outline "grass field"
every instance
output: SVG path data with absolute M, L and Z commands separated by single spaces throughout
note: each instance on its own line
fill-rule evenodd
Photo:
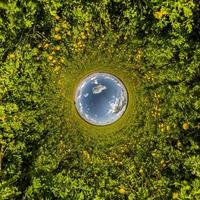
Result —
M 200 4 L 198 0 L 163 0 L 142 1 L 118 0 L 90 1 L 74 0 L 66 1 L 62 0 L 20 1 L 10 0 L 0 2 L 0 140 L 0 200 L 36 199 L 91 200 L 118 200 L 122 199 L 135 200 L 185 199 L 200 200 L 200 194 L 200 87 L 200 42 Z M 128 106 L 123 116 L 113 124 L 105 126 L 95 126 L 88 123 L 81 118 L 77 112 L 74 103 L 74 97 L 77 86 L 83 78 L 94 72 L 106 72 L 117 76 L 124 84 L 128 93 Z

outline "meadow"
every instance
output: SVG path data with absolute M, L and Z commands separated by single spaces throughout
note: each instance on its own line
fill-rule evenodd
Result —
M 57 199 L 70 200 L 118 200 L 122 199 L 135 200 L 166 200 L 171 199 L 196 200 L 200 199 L 200 54 L 200 0 L 104 0 L 100 1 L 82 0 L 2 0 L 0 4 L 0 200 L 18 200 L 22 199 L 45 200 Z M 128 93 L 128 106 L 125 113 L 117 122 L 103 127 L 91 125 L 80 118 L 74 105 L 74 96 L 76 88 L 82 78 L 94 72 L 108 72 L 120 78 L 126 86 Z

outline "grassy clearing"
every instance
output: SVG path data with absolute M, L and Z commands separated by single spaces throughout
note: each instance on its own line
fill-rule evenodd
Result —
M 62 103 L 68 102 L 68 107 L 65 109 L 68 110 L 68 116 L 72 116 L 69 118 L 82 130 L 83 134 L 87 134 L 99 137 L 103 137 L 109 133 L 116 134 L 116 132 L 121 132 L 123 128 L 126 128 L 131 125 L 131 122 L 134 121 L 136 111 L 138 106 L 137 101 L 139 94 L 137 90 L 138 82 L 137 78 L 133 72 L 127 76 L 126 68 L 123 69 L 120 63 L 112 63 L 106 60 L 101 58 L 98 60 L 91 59 L 89 55 L 85 58 L 84 57 L 80 63 L 79 58 L 74 65 L 70 63 L 68 67 L 62 73 L 60 78 L 63 79 L 62 83 L 63 87 L 62 91 L 66 93 Z M 126 111 L 122 117 L 115 123 L 107 126 L 101 127 L 95 126 L 88 123 L 81 119 L 75 108 L 74 103 L 74 93 L 80 81 L 86 76 L 95 72 L 107 72 L 115 75 L 123 81 L 127 89 L 128 93 L 128 106 Z M 83 60 L 85 59 L 88 61 Z

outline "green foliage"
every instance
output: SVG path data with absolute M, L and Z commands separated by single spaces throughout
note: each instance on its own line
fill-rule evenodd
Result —
M 199 97 L 200 25 L 199 17 L 200 9 L 199 0 L 163 0 L 141 1 L 121 0 L 86 1 L 78 0 L 59 0 L 23 1 L 10 0 L 0 2 L 0 129 L 0 199 L 103 199 L 200 199 L 200 159 L 199 154 L 200 104 Z M 103 128 L 94 127 L 81 121 L 74 110 L 73 101 L 73 93 L 75 87 L 83 76 L 97 70 L 104 70 L 115 74 L 122 78 L 127 85 L 130 101 L 127 111 L 120 121 L 112 126 Z

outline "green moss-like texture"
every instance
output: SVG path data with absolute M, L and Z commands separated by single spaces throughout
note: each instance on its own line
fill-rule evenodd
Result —
M 21 1 L 12 0 L 0 2 L 0 138 L 0 199 L 62 199 L 67 200 L 84 199 L 88 200 L 119 199 L 153 199 L 200 199 L 200 158 L 199 154 L 200 106 L 199 96 L 200 92 L 199 78 L 200 44 L 200 23 L 199 19 L 200 5 L 198 0 L 179 0 L 175 1 L 167 0 L 138 1 L 124 0 L 107 0 L 101 1 L 61 0 Z M 82 120 L 77 113 L 74 104 L 74 92 L 81 79 L 90 73 L 99 71 L 108 72 L 117 76 L 122 80 L 127 88 L 129 96 L 129 103 L 126 112 L 117 122 L 105 127 L 100 127 L 91 125 Z
M 105 58 L 103 54 L 92 56 L 88 54 L 84 57 L 78 58 L 75 64 L 70 63 L 73 67 L 67 68 L 62 72 L 60 77 L 57 81 L 62 80 L 61 88 L 65 92 L 65 96 L 66 100 L 63 100 L 63 103 L 69 102 L 66 110 L 68 110 L 68 115 L 73 122 L 77 124 L 77 127 L 81 126 L 82 132 L 86 134 L 88 133 L 93 136 L 99 136 L 106 135 L 110 133 L 115 133 L 120 131 L 124 128 L 129 126 L 133 120 L 135 114 L 134 110 L 137 110 L 138 103 L 137 102 L 139 98 L 139 90 L 140 88 L 138 82 L 139 82 L 134 72 L 133 72 L 123 63 L 126 69 L 123 69 L 122 64 L 113 60 L 109 60 L 108 58 Z M 76 110 L 74 103 L 74 97 L 76 89 L 80 81 L 85 77 L 90 74 L 96 72 L 105 72 L 110 73 L 116 76 L 123 81 L 127 89 L 128 95 L 128 106 L 125 113 L 118 121 L 113 124 L 101 127 L 92 125 L 83 120 L 79 115 Z M 138 91 L 135 90 L 138 89 Z

